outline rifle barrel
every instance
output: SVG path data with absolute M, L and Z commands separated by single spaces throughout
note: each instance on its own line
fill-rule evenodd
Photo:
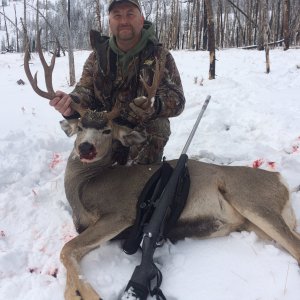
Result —
M 208 95 L 204 103 L 196 121 L 193 128 L 185 145 L 183 149 L 181 154 L 186 154 L 192 140 L 198 127 L 198 126 L 207 107 L 212 96 Z

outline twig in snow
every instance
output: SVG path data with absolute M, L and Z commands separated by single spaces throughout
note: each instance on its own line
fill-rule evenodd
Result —
M 288 266 L 286 277 L 285 285 L 284 292 L 284 296 L 286 294 L 287 290 L 287 283 L 289 271 L 290 263 L 289 261 Z

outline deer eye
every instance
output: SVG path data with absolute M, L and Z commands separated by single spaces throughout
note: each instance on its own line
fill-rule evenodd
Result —
M 105 129 L 107 130 L 103 130 L 103 134 L 107 134 L 106 135 L 111 133 L 111 129 Z

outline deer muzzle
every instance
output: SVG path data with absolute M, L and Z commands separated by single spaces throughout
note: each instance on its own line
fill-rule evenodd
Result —
M 78 146 L 79 156 L 81 160 L 92 160 L 96 157 L 96 153 L 97 155 L 96 149 L 94 145 L 88 142 L 83 142 Z

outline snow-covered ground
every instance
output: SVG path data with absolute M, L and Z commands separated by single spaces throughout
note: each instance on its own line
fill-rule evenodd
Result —
M 58 122 L 62 117 L 48 105 L 47 101 L 34 94 L 24 74 L 21 54 L 0 54 L 0 87 L 1 95 L 0 148 L 0 299 L 11 300 L 62 300 L 65 283 L 65 271 L 59 259 L 59 254 L 64 243 L 76 235 L 72 222 L 70 210 L 64 194 L 63 181 L 65 165 L 74 140 L 67 138 L 60 128 Z M 265 74 L 264 53 L 256 51 L 226 50 L 217 52 L 217 80 L 208 81 L 208 53 L 181 51 L 173 53 L 182 77 L 187 102 L 184 114 L 171 120 L 172 135 L 164 154 L 170 159 L 178 157 L 206 97 L 209 93 L 212 98 L 188 153 L 192 157 L 218 164 L 242 165 L 280 171 L 292 190 L 300 184 L 300 68 L 300 50 L 283 51 L 279 49 L 271 51 L 271 74 Z M 255 300 L 298 300 L 300 292 L 300 273 L 296 260 L 280 247 L 271 241 L 262 241 L 254 233 L 242 232 L 221 238 L 197 241 L 188 239 L 174 245 L 167 243 L 156 252 L 156 259 L 164 275 L 162 288 L 168 300 L 196 300 L 200 299 L 219 300 Z M 140 254 L 129 256 L 123 253 L 118 242 L 112 242 L 89 254 L 82 262 L 83 273 L 105 300 L 115 300 L 127 283 L 135 266 L 139 264 Z M 54 88 L 66 91 L 72 90 L 68 85 L 68 59 L 64 57 L 57 60 L 54 76 Z M 75 52 L 77 80 L 88 52 Z M 300 192 L 291 192 L 291 198 L 300 225 Z M 39 60 L 35 56 L 30 67 L 38 71 L 39 84 L 43 87 L 43 74 Z M 27 84 L 19 86 L 16 81 L 22 78 Z

